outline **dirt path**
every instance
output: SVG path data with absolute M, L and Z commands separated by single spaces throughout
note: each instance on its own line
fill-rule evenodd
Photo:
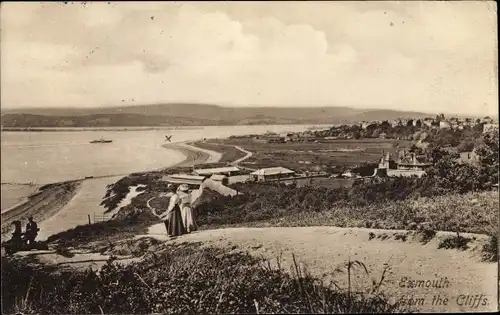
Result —
M 246 154 L 245 156 L 234 161 L 229 164 L 236 166 L 242 162 L 250 158 L 253 154 L 253 152 L 248 151 L 238 146 L 233 146 L 237 149 Z
M 425 245 L 421 245 L 418 241 L 410 239 L 404 242 L 393 238 L 394 230 L 384 230 L 324 227 L 293 227 L 291 228 L 233 228 L 201 231 L 167 242 L 201 242 L 205 244 L 247 251 L 258 257 L 263 257 L 274 262 L 282 254 L 282 265 L 287 267 L 292 265 L 292 252 L 296 255 L 298 261 L 305 266 L 314 276 L 321 277 L 327 281 L 332 278 L 331 272 L 349 261 L 359 260 L 365 264 L 371 274 L 367 275 L 360 269 L 354 271 L 351 281 L 354 290 L 362 290 L 372 283 L 372 279 L 379 281 L 386 263 L 390 266 L 383 289 L 395 298 L 413 298 L 416 304 L 415 309 L 419 311 L 434 312 L 491 311 L 496 310 L 497 285 L 494 277 L 497 273 L 497 265 L 493 263 L 481 263 L 479 257 L 479 251 L 487 237 L 480 235 L 470 235 L 477 238 L 472 242 L 471 249 L 466 251 L 438 249 L 438 241 L 451 233 L 439 232 L 434 239 Z M 427 288 L 423 287 L 413 288 L 401 287 L 404 276 L 412 280 L 438 280 L 446 278 L 449 282 L 449 286 L 444 288 Z M 168 240 L 164 226 L 160 224 L 151 227 L 148 236 L 162 240 Z M 465 306 L 467 296 L 481 295 L 488 300 L 484 306 Z M 449 298 L 448 305 L 432 305 L 433 296 L 438 294 L 443 298 Z M 345 273 L 340 273 L 335 278 L 340 287 L 347 287 L 347 277 Z M 390 237 L 386 239 L 376 238 L 369 240 L 370 232 L 377 234 L 385 233 Z

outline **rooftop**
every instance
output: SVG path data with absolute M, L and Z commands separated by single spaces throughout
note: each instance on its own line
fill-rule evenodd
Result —
M 210 178 L 214 180 L 222 180 L 228 177 L 224 175 L 222 175 L 215 174 L 210 177 Z
M 190 181 L 201 182 L 206 178 L 202 176 L 191 175 L 185 174 L 171 174 L 173 175 L 168 175 L 163 177 L 162 179 L 165 181 L 172 182 L 176 182 L 180 180 L 185 180 Z
M 233 167 L 223 167 L 217 168 L 199 169 L 195 169 L 194 172 L 195 173 L 199 175 L 207 175 L 217 173 L 237 172 L 241 170 L 237 167 L 231 166 Z

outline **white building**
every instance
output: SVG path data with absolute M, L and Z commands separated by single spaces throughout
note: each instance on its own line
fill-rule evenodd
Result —
M 451 127 L 449 123 L 445 121 L 440 121 L 439 126 L 440 129 L 449 129 Z
M 273 167 L 271 168 L 266 168 L 260 169 L 251 173 L 250 175 L 255 179 L 253 180 L 262 181 L 271 180 L 289 177 L 294 175 L 295 171 L 282 167 Z
M 222 175 L 230 176 L 233 175 L 238 174 L 242 171 L 237 167 L 233 166 L 229 167 L 210 168 L 204 169 L 194 169 L 193 173 L 199 176 L 203 176 Z

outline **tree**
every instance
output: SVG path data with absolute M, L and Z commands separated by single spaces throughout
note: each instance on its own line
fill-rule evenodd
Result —
M 476 125 L 473 126 L 473 131 L 477 132 L 478 133 L 482 133 L 484 129 L 484 123 L 479 121 Z
M 465 138 L 467 139 L 462 140 L 458 146 L 457 148 L 458 152 L 469 152 L 473 150 L 475 145 L 475 141 L 474 140 L 470 138 Z
M 476 144 L 475 151 L 478 155 L 480 159 L 481 164 L 486 165 L 494 166 L 496 164 L 498 168 L 499 158 L 499 134 L 496 132 L 488 132 L 482 136 Z
M 484 185 L 486 189 L 491 188 L 491 185 L 499 183 L 499 136 L 498 132 L 488 132 L 482 136 L 476 144 L 474 151 L 479 157 L 480 166 L 479 175 L 479 179 Z

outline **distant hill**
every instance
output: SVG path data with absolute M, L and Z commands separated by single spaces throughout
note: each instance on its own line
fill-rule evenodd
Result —
M 50 108 L 28 109 L 12 109 L 2 110 L 1 121 L 3 127 L 107 127 L 174 126 L 232 125 L 281 124 L 335 124 L 345 122 L 354 122 L 364 120 L 381 120 L 408 117 L 417 118 L 430 117 L 434 115 L 417 112 L 382 110 L 356 109 L 345 107 L 305 107 L 301 108 L 265 107 L 252 107 L 246 108 L 224 107 L 216 105 L 204 104 L 175 103 L 169 104 L 131 106 L 104 108 Z

